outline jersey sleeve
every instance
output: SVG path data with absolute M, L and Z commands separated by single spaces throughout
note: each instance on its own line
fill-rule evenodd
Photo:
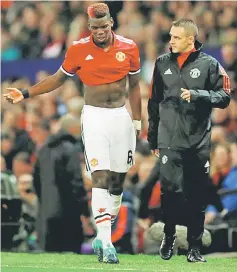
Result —
M 60 68 L 66 75 L 70 76 L 74 76 L 75 72 L 76 73 L 78 65 L 76 64 L 75 59 L 75 45 L 74 47 L 73 45 L 69 47 L 65 55 L 65 58 Z
M 130 69 L 129 74 L 131 75 L 138 74 L 140 71 L 140 58 L 138 46 L 134 43 L 133 45 L 132 54 L 130 62 Z

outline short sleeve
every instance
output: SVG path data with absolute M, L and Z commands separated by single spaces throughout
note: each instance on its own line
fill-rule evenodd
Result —
M 132 57 L 131 55 L 130 65 L 130 69 L 129 74 L 132 75 L 136 74 L 140 72 L 140 56 L 138 46 L 134 43 L 133 42 Z
M 65 55 L 65 58 L 60 68 L 66 75 L 70 76 L 74 76 L 75 72 L 76 73 L 78 65 L 75 62 L 75 45 L 74 47 L 73 45 L 69 47 Z

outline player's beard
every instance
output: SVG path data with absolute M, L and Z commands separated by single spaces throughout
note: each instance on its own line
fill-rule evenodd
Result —
M 109 41 L 104 41 L 102 42 L 98 42 L 97 44 L 102 47 L 106 46 L 108 42 Z
M 103 48 L 109 46 L 110 44 L 110 37 L 107 37 L 103 40 L 105 41 L 100 42 L 97 38 L 95 41 L 95 42 L 98 46 Z

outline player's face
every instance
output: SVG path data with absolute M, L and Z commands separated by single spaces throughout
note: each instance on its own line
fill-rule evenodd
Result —
M 183 27 L 177 27 L 173 26 L 170 31 L 170 41 L 169 43 L 172 49 L 172 52 L 175 53 L 180 53 L 185 52 L 190 50 L 190 46 L 194 43 L 194 37 L 189 35 L 188 34 Z
M 110 40 L 111 34 L 111 29 L 113 25 L 113 20 L 112 18 L 102 17 L 104 18 L 94 19 L 90 19 L 88 25 L 89 29 L 91 32 L 93 36 L 94 42 L 99 45 L 104 46 L 102 45 L 107 45 Z

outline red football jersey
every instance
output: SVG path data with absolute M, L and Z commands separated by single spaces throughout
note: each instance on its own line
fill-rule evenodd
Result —
M 60 69 L 66 74 L 70 76 L 77 74 L 83 83 L 89 86 L 94 86 L 114 82 L 124 78 L 128 74 L 136 74 L 140 72 L 140 66 L 139 51 L 137 45 L 131 40 L 115 34 L 113 32 L 114 38 L 114 43 L 106 50 L 95 45 L 91 35 L 78 41 L 74 42 L 72 46 L 67 50 L 64 61 Z

